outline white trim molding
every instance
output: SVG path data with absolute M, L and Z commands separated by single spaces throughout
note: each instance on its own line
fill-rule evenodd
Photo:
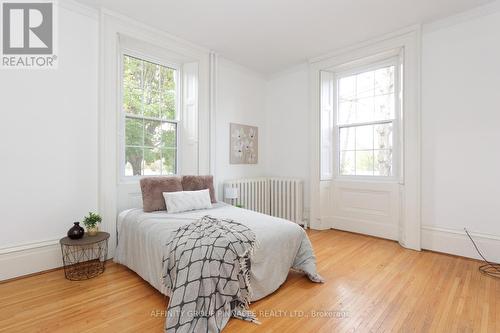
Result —
M 56 268 L 62 267 L 62 259 L 61 250 L 58 239 L 56 240 L 50 240 L 19 245 L 0 249 L 0 267 L 3 267 L 0 271 L 0 281 Z
M 56 2 L 56 4 L 60 7 L 71 11 L 94 19 L 97 20 L 99 19 L 99 11 L 96 9 L 92 7 L 85 5 L 73 0 L 61 0 Z
M 439 30 L 459 24 L 465 22 L 480 18 L 485 16 L 494 14 L 500 11 L 500 1 L 497 0 L 471 9 L 460 13 L 433 21 L 427 22 L 423 25 L 423 34 Z
M 311 141 L 312 146 L 310 159 L 311 163 L 311 209 L 310 224 L 313 229 L 327 229 L 331 227 L 330 219 L 326 218 L 330 213 L 328 206 L 331 206 L 332 202 L 321 203 L 328 188 L 320 180 L 320 72 L 365 59 L 378 56 L 398 49 L 402 50 L 402 54 L 404 66 L 403 91 L 403 159 L 403 166 L 399 182 L 401 189 L 400 204 L 399 241 L 402 246 L 416 250 L 420 250 L 421 227 L 420 188 L 420 141 L 421 125 L 420 121 L 421 59 L 421 26 L 417 25 L 319 57 L 310 60 L 310 99 L 311 107 L 310 111 Z
M 214 178 L 214 184 L 217 184 L 216 165 L 216 124 L 217 96 L 217 82 L 218 60 L 218 54 L 212 50 L 209 55 L 209 69 L 210 75 L 209 98 L 209 110 L 210 118 L 209 116 L 210 128 L 210 151 L 209 172 Z
M 424 249 L 477 259 L 481 259 L 470 240 L 466 235 L 464 230 L 458 230 L 454 229 L 430 226 L 431 225 L 422 225 L 422 248 Z M 500 262 L 500 236 L 498 235 L 470 232 L 469 232 L 483 254 L 490 262 Z

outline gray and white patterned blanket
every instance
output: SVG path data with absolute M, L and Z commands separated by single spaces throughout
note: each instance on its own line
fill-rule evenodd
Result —
M 195 222 L 185 225 L 176 231 L 166 245 L 163 263 L 163 280 L 170 298 L 165 329 L 166 333 L 197 332 L 220 332 L 228 322 L 231 316 L 258 323 L 255 317 L 248 309 L 251 294 L 250 277 L 250 259 L 256 244 L 256 238 L 254 232 L 244 225 L 228 219 L 219 219 L 206 216 Z

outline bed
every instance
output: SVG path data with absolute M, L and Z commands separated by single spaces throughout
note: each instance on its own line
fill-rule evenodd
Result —
M 165 244 L 175 231 L 186 224 L 191 223 L 207 215 L 217 218 L 228 218 L 240 222 L 248 227 L 255 233 L 258 245 L 251 259 L 250 283 L 252 290 L 251 300 L 256 301 L 274 292 L 284 283 L 291 268 L 304 272 L 312 281 L 320 282 L 321 278 L 316 271 L 316 263 L 311 244 L 303 228 L 295 223 L 282 219 L 239 208 L 219 202 L 208 209 L 172 214 L 165 211 L 147 213 L 140 209 L 131 209 L 124 211 L 120 214 L 117 222 L 118 244 L 113 260 L 128 267 L 162 293 L 166 295 L 166 289 L 162 282 L 162 259 L 164 255 Z

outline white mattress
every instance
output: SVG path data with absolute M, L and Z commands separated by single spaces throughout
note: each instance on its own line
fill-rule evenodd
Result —
M 125 265 L 134 271 L 155 288 L 165 295 L 165 289 L 162 282 L 162 262 L 165 245 L 172 234 L 181 226 L 194 221 L 206 215 L 221 218 L 229 218 L 246 225 L 255 232 L 258 246 L 251 260 L 251 287 L 253 291 L 252 300 L 257 300 L 275 291 L 285 280 L 291 267 L 306 272 L 313 281 L 316 274 L 315 258 L 308 238 L 303 228 L 293 222 L 224 204 L 219 202 L 210 209 L 173 214 L 163 212 L 146 213 L 141 209 L 132 209 L 124 211 L 119 215 L 117 228 L 118 232 L 118 244 L 114 259 L 115 262 Z

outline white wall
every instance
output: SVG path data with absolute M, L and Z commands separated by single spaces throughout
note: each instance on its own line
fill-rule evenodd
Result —
M 23 274 L 49 268 L 55 259 L 60 261 L 60 251 L 57 242 L 75 222 L 97 207 L 97 38 L 97 16 L 92 17 L 83 12 L 71 11 L 65 8 L 59 8 L 59 31 L 58 68 L 53 70 L 2 70 L 0 74 L 1 107 L 0 136 L 0 153 L 2 160 L 0 171 L 2 178 L 0 189 L 0 208 L 2 215 L 0 238 L 0 279 L 8 278 L 17 272 Z M 11 269 L 9 260 L 16 255 L 19 245 L 27 245 L 28 249 L 36 246 L 49 247 L 48 257 L 38 256 L 37 260 L 23 265 L 25 257 L 16 259 L 17 267 Z
M 304 205 L 306 209 L 305 216 L 309 207 L 309 182 L 310 170 L 309 153 L 310 149 L 309 120 L 309 72 L 307 64 L 292 68 L 269 79 L 266 85 L 266 102 L 265 106 L 267 135 L 266 145 L 267 149 L 265 157 L 266 161 L 266 172 L 268 176 L 300 178 L 304 180 Z
M 472 249 L 469 244 L 455 245 L 453 240 L 443 238 L 447 233 L 462 232 L 464 227 L 480 234 L 477 239 L 486 243 L 482 245 L 489 257 L 500 261 L 500 173 L 500 70 L 500 12 L 477 17 L 450 25 L 445 22 L 428 27 L 423 36 L 422 81 L 422 218 L 424 247 L 465 255 L 469 255 Z M 496 239 L 496 248 L 489 245 Z
M 463 231 L 464 226 L 469 228 L 487 256 L 500 263 L 500 184 L 500 95 L 498 91 L 500 84 L 500 22 L 499 1 L 496 6 L 479 8 L 466 13 L 424 26 L 422 50 L 422 212 L 422 248 L 478 258 Z M 310 136 L 307 125 L 302 128 L 301 124 L 307 121 L 309 109 L 307 99 L 309 88 L 309 78 L 304 65 L 271 78 L 267 84 L 266 99 L 266 109 L 268 133 L 267 172 L 273 175 L 294 175 L 308 177 L 308 155 L 312 147 L 307 143 Z
M 223 182 L 227 180 L 250 177 L 259 177 L 265 175 L 265 160 L 267 148 L 265 106 L 265 79 L 255 72 L 221 57 L 218 58 L 217 73 L 216 101 L 217 105 L 216 114 L 216 170 L 218 193 L 218 199 L 223 200 Z M 258 126 L 259 130 L 259 157 L 258 164 L 252 165 L 229 165 L 229 144 L 230 133 L 229 129 L 230 123 L 239 123 L 247 125 Z

